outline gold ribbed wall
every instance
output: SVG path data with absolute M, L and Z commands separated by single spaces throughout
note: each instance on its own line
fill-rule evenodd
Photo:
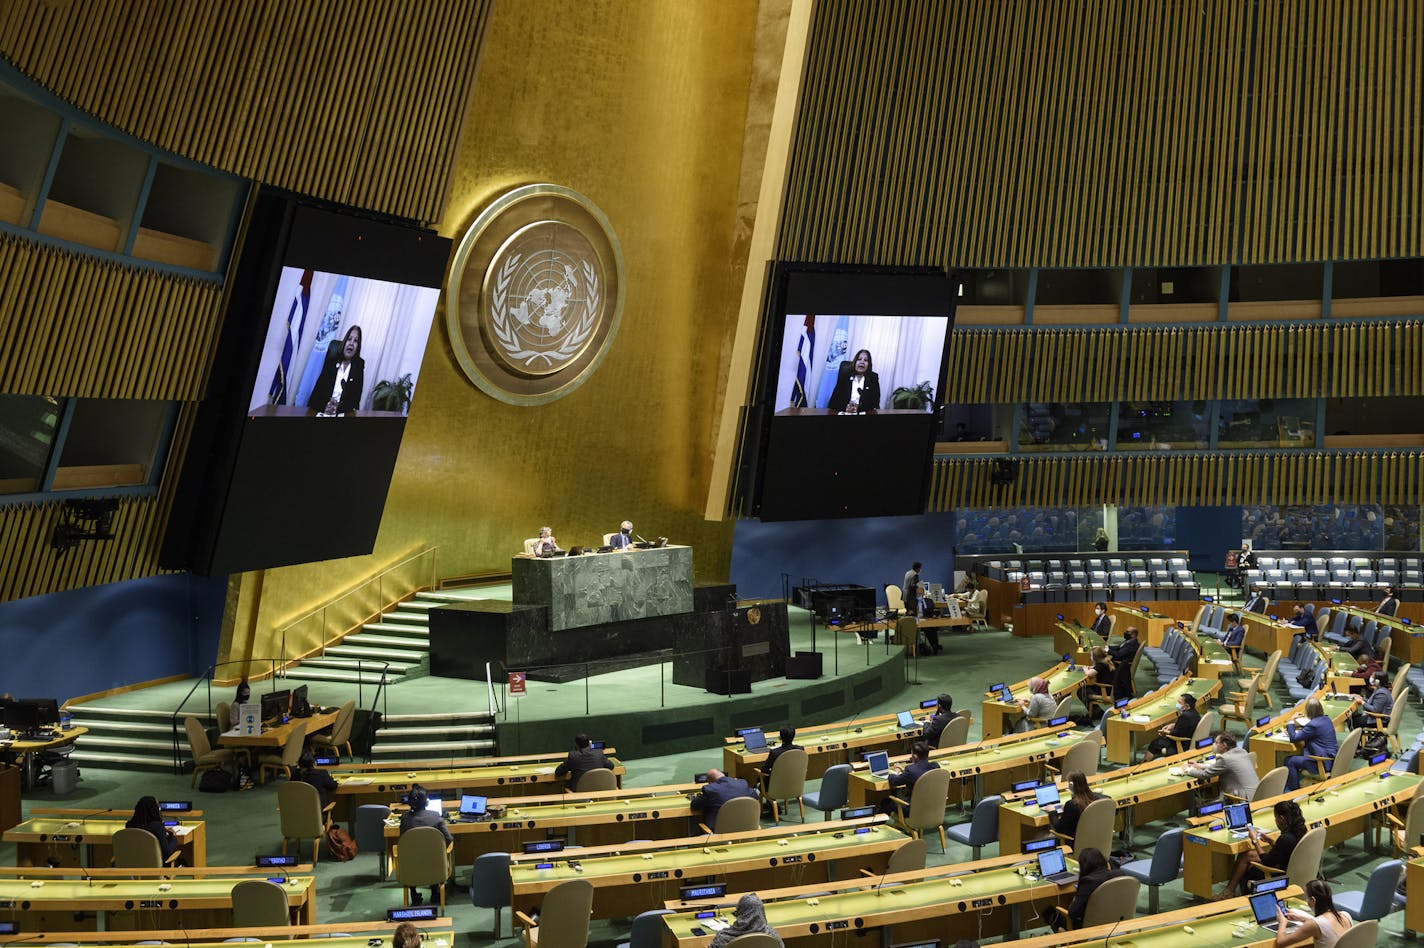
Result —
M 994 458 L 938 458 L 934 465 L 929 510 L 939 512 L 964 508 L 1094 506 L 1102 504 L 1212 506 L 1217 505 L 1367 503 L 1417 503 L 1424 485 L 1424 455 L 1407 452 L 1370 453 L 1301 451 L 1292 453 L 1215 455 L 1198 453 L 1125 454 L 1066 458 L 1016 457 L 1017 476 L 1011 485 L 993 485 Z
M 1000 3 L 946 3 L 941 0 L 864 0 L 818 3 L 777 256 L 783 260 L 985 267 L 1195 265 L 1424 255 L 1424 122 L 1424 7 L 1409 0 L 1263 1 L 1034 0 Z
M 196 400 L 217 329 L 222 289 L 214 283 L 168 275 L 82 255 L 0 233 L 0 393 L 163 400 Z
M 72 3 L 18 0 L 0 5 L 0 53 L 42 86 L 115 127 L 188 158 L 243 176 L 302 193 L 426 222 L 438 221 L 490 0 L 407 2 L 400 0 L 330 0 L 320 3 L 291 3 L 278 0 L 94 0 Z
M 1029 401 L 1085 402 L 1241 398 L 1296 398 L 1424 395 L 1424 322 L 1386 321 L 1364 324 L 1322 324 L 1295 326 L 1214 326 L 1159 328 L 957 330 L 951 334 L 950 364 L 957 368 L 949 374 L 945 396 L 949 403 L 1017 403 Z

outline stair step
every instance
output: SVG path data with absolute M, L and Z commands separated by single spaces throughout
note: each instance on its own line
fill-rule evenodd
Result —
M 346 637 L 348 641 L 358 636 L 364 636 L 373 633 L 383 636 L 395 641 L 412 642 L 428 642 L 429 635 L 427 626 L 416 626 L 412 624 L 377 622 L 363 624 L 362 630 Z
M 88 716 L 94 716 L 136 719 L 156 717 L 171 718 L 172 710 L 163 710 L 111 707 L 89 704 L 73 705 L 69 710 L 77 719 Z
M 149 739 L 110 736 L 91 732 L 83 736 L 76 745 L 76 749 L 81 746 L 86 750 L 91 752 L 100 749 L 134 750 L 160 752 L 165 750 L 171 753 L 172 743 L 171 735 L 166 739 L 159 738 Z
M 407 713 L 387 715 L 383 719 L 386 726 L 401 726 L 412 723 L 419 725 L 423 722 L 458 722 L 465 723 L 473 721 L 493 721 L 493 716 L 487 712 L 477 711 L 465 711 L 463 712 L 429 713 Z
M 314 667 L 304 664 L 293 669 L 286 675 L 289 679 L 299 681 L 319 681 L 352 684 L 359 682 L 372 685 L 379 684 L 382 678 L 379 673 L 366 672 L 359 674 L 354 671 Z M 387 685 L 399 681 L 400 675 L 392 674 L 387 677 Z
M 107 735 L 123 735 L 136 737 L 145 735 L 159 737 L 172 735 L 171 717 L 165 716 L 162 720 L 140 721 L 133 722 L 89 721 L 76 717 L 76 723 L 89 728 L 89 734 L 84 735 L 83 740 L 87 742 L 96 734 Z M 181 719 L 179 725 L 179 734 L 183 733 Z
M 336 668 L 357 671 L 359 667 L 367 673 L 379 675 L 384 664 L 388 665 L 388 672 L 393 675 L 402 675 L 410 668 L 419 664 L 419 662 L 375 662 L 337 656 L 320 656 L 303 660 L 300 668 L 314 667 L 319 668 Z
M 472 750 L 493 750 L 496 743 L 492 740 L 472 740 L 456 742 L 400 744 L 378 744 L 372 747 L 372 757 L 390 757 L 407 755 L 427 758 L 435 751 L 447 753 L 451 756 L 469 756 L 468 752 Z
M 384 661 L 408 665 L 419 664 L 423 656 L 413 651 L 393 648 L 384 648 L 350 644 L 348 639 L 348 643 L 327 648 L 322 657 L 328 657 Z
M 417 625 L 423 628 L 428 628 L 429 615 L 427 611 L 407 611 L 402 608 L 391 612 L 385 613 L 380 621 L 385 622 Z
M 379 734 L 389 734 L 400 739 L 423 737 L 446 737 L 482 735 L 491 735 L 495 733 L 495 727 L 491 724 L 463 724 L 427 727 L 383 726 Z M 383 719 L 383 725 L 386 725 L 387 719 Z
M 70 759 L 80 764 L 82 768 L 86 766 L 117 769 L 171 771 L 173 764 L 170 751 L 168 755 L 160 756 L 149 754 L 118 753 L 112 752 L 99 753 L 77 749 L 70 755 Z

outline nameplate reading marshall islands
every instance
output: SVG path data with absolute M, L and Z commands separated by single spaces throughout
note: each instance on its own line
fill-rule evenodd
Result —
M 520 405 L 542 405 L 572 392 L 596 370 L 616 334 L 624 299 L 623 261 L 616 237 L 605 215 L 583 195 L 554 184 L 535 184 L 508 191 L 480 213 L 458 244 L 447 290 L 447 323 L 452 347 L 462 369 L 478 388 L 503 402 Z

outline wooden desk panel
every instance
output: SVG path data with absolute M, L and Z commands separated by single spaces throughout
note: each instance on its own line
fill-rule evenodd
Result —
M 1011 686 L 1012 701 L 1008 703 L 987 697 L 981 701 L 981 712 L 982 718 L 981 733 L 986 738 L 1002 736 L 1011 732 L 1024 718 L 1024 711 L 1017 701 L 1029 699 L 1028 678 Z M 1048 680 L 1049 692 L 1057 701 L 1081 688 L 1086 678 L 1086 670 L 1080 666 L 1070 667 L 1068 663 L 1060 662 L 1037 675 Z
M 1257 926 L 1247 898 L 1242 897 L 1194 906 L 1171 912 L 1140 916 L 1109 925 L 1033 937 L 1016 942 L 1016 948 L 1100 948 L 1110 940 L 1116 945 L 1150 948 L 1199 948 L 1230 945 L 1234 948 L 1267 948 L 1274 944 L 1274 934 Z M 1299 887 L 1289 887 L 1281 892 L 1294 908 L 1306 911 Z M 1188 925 L 1194 930 L 1190 933 L 1184 930 Z
M 129 881 L 71 880 L 46 880 L 40 888 L 25 879 L 0 879 L 0 901 L 13 903 L 6 916 L 18 922 L 22 930 L 33 932 L 79 928 L 83 930 L 145 930 L 176 927 L 233 928 L 231 891 L 240 878 L 174 878 L 167 880 L 159 878 Z M 315 879 L 310 876 L 295 876 L 284 884 L 289 906 L 298 924 L 312 924 L 315 920 Z M 75 913 L 84 913 L 85 919 L 76 926 Z
M 1283 766 L 1286 757 L 1299 753 L 1299 748 L 1286 738 L 1286 725 L 1297 717 L 1303 715 L 1305 702 L 1303 701 L 1289 709 L 1284 709 L 1263 724 L 1254 725 L 1248 733 L 1246 746 L 1248 750 L 1256 754 L 1256 765 L 1259 776 L 1263 777 L 1276 767 Z M 1348 722 L 1352 713 L 1361 703 L 1360 699 L 1349 695 L 1341 695 L 1321 689 L 1311 696 L 1321 701 L 1324 713 L 1334 721 L 1337 729 Z
M 499 797 L 551 795 L 561 792 L 566 784 L 564 778 L 555 775 L 556 766 L 566 755 L 559 755 L 557 759 L 543 758 L 529 762 L 477 764 L 467 766 L 424 768 L 404 763 L 405 771 L 333 769 L 331 773 L 338 785 L 334 800 L 334 819 L 349 820 L 358 806 L 365 804 L 390 804 L 417 783 L 429 791 L 463 791 Z M 615 776 L 620 781 L 627 771 L 621 762 L 610 756 Z
M 305 718 L 292 717 L 285 724 L 263 729 L 259 735 L 243 735 L 238 728 L 219 734 L 217 743 L 222 747 L 276 750 L 285 746 L 293 733 L 302 724 L 306 725 L 305 734 L 307 738 L 334 724 L 339 713 L 338 709 L 315 714 Z
M 881 715 L 861 720 L 835 723 L 813 728 L 797 729 L 796 744 L 806 750 L 808 758 L 807 779 L 820 778 L 831 765 L 859 762 L 864 754 L 882 750 L 894 756 L 907 753 L 912 743 L 922 735 L 920 717 L 933 713 L 915 708 L 906 708 L 913 711 L 916 723 L 912 729 L 899 729 L 896 715 Z M 739 739 L 728 739 L 723 748 L 723 771 L 730 775 L 743 778 L 755 787 L 761 777 L 761 766 L 768 758 L 771 747 L 778 742 L 774 730 L 766 734 L 771 743 L 766 750 L 748 752 Z
M 1197 699 L 1199 711 L 1205 709 L 1204 701 L 1218 694 L 1221 689 L 1221 681 L 1185 676 L 1131 702 L 1125 709 L 1129 717 L 1114 716 L 1108 720 L 1106 760 L 1128 765 L 1134 760 L 1136 743 L 1139 735 L 1154 734 L 1164 725 L 1176 717 L 1176 701 L 1184 693 L 1192 693 Z
M 16 845 L 16 866 L 67 866 L 93 868 L 109 867 L 113 860 L 113 836 L 125 826 L 126 820 L 53 817 L 33 817 L 4 832 L 3 840 Z M 184 820 L 180 826 L 173 827 L 185 865 L 192 867 L 206 867 L 206 823 L 200 820 Z

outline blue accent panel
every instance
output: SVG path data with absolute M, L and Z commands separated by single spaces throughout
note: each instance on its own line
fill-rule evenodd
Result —
M 1190 550 L 1190 568 L 1201 571 L 1219 571 L 1224 569 L 1226 550 L 1238 548 L 1242 533 L 1242 508 L 1238 506 L 1192 506 L 1177 508 L 1177 547 Z
M 916 516 L 762 523 L 751 519 L 736 522 L 730 573 L 739 598 L 777 597 L 782 594 L 780 575 L 787 572 L 794 587 L 804 579 L 841 583 L 856 583 L 877 588 L 877 602 L 884 603 L 883 587 L 888 583 L 899 584 L 913 561 L 921 561 L 923 581 L 949 583 L 953 575 L 954 513 L 941 513 Z
M 200 673 L 215 660 L 227 587 L 227 577 L 201 578 L 183 573 L 89 587 L 0 604 L 0 654 L 5 655 L 4 687 L 19 697 L 56 697 L 62 702 L 72 697 L 171 675 Z

